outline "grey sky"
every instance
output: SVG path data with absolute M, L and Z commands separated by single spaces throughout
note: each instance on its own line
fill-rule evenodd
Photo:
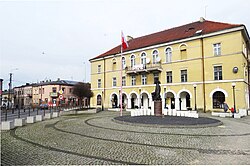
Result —
M 9 80 L 9 73 L 13 72 L 14 87 L 29 82 L 33 82 L 42 81 L 48 79 L 54 80 L 58 78 L 72 80 L 81 81 L 85 80 L 90 81 L 90 64 L 88 60 L 120 44 L 121 39 L 120 35 L 121 29 L 127 35 L 137 37 L 199 20 L 201 16 L 205 16 L 205 7 L 206 5 L 206 19 L 214 21 L 230 23 L 245 24 L 249 32 L 250 24 L 250 19 L 249 14 L 250 4 L 250 0 L 190 0 L 186 1 L 182 0 L 97 0 L 61 1 L 57 0 L 51 1 L 0 1 L 0 78 L 4 79 L 4 89 L 8 88 L 7 83 Z M 85 76 L 85 69 L 84 60 L 86 63 L 86 79 Z M 12 69 L 18 68 L 17 71 Z

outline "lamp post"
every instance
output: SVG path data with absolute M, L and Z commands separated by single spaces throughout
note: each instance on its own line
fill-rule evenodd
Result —
M 102 101 L 102 111 L 104 111 L 104 105 L 103 107 L 104 102 L 103 104 L 104 98 L 104 91 L 102 89 L 102 98 L 101 103 Z
M 197 85 L 195 84 L 192 86 L 194 87 L 194 91 L 195 103 L 195 108 L 193 109 L 197 110 L 196 95 L 196 89 Z
M 235 99 L 235 89 L 236 83 L 232 83 L 233 92 L 233 96 L 234 108 L 234 114 L 236 112 L 236 108 Z

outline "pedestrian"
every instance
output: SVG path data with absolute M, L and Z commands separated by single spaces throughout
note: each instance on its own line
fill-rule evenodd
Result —
M 224 112 L 228 112 L 227 111 L 229 108 L 228 104 L 224 101 L 223 105 L 224 111 Z

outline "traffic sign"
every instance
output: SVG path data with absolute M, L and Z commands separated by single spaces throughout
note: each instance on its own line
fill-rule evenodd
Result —
M 59 95 L 59 99 L 62 100 L 63 99 L 63 95 Z
M 63 94 L 63 91 L 62 88 L 59 92 L 59 94 Z

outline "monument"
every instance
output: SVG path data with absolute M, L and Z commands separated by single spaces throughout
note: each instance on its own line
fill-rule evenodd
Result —
M 157 116 L 162 116 L 162 101 L 160 93 L 161 91 L 160 82 L 161 81 L 157 80 L 155 82 L 156 86 L 155 87 L 155 92 L 151 93 L 153 101 L 154 101 L 154 114 Z

